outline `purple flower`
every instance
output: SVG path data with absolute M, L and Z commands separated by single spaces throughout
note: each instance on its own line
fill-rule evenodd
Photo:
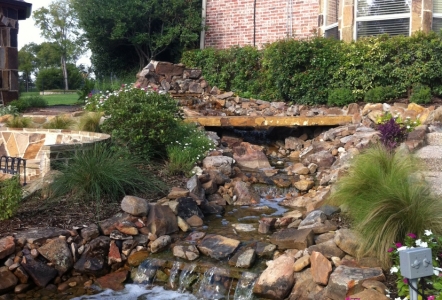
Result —
M 408 284 L 408 279 L 407 278 L 403 278 L 403 282 L 406 284 Z
M 398 248 L 402 247 L 402 245 L 399 241 L 398 243 L 395 243 L 395 246 Z
M 386 251 L 390 253 L 394 251 L 394 249 L 395 248 L 391 247 Z
M 418 237 L 413 233 L 409 233 L 406 235 L 413 239 L 416 239 Z

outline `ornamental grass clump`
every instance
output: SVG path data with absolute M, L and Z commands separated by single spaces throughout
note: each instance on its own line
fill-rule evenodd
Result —
M 121 197 L 128 194 L 150 194 L 163 191 L 165 185 L 144 167 L 144 161 L 134 156 L 129 156 L 120 148 L 111 146 L 105 143 L 96 143 L 92 148 L 83 150 L 79 149 L 73 157 L 69 159 L 67 164 L 63 164 L 58 166 L 61 175 L 56 176 L 50 187 L 52 197 L 59 197 L 64 195 L 68 195 L 73 199 L 80 199 L 94 203 L 98 206 L 106 202 L 115 202 L 121 200 Z
M 329 204 L 342 205 L 348 208 L 348 213 L 353 223 L 355 230 L 361 235 L 359 256 L 376 255 L 386 268 L 390 263 L 387 250 L 393 242 L 400 240 L 409 232 L 423 232 L 427 229 L 431 229 L 436 234 L 442 234 L 442 202 L 432 196 L 428 186 L 423 180 L 419 180 L 415 174 L 418 170 L 418 165 L 410 153 L 392 151 L 379 144 L 367 149 L 361 154 L 355 157 L 347 175 L 339 179 L 335 190 L 329 199 Z
M 75 122 L 72 118 L 65 116 L 56 116 L 47 123 L 46 122 L 43 126 L 43 128 L 48 129 L 70 129 L 75 123 Z

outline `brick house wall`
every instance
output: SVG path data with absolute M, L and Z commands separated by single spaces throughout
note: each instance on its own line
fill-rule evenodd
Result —
M 220 49 L 237 45 L 242 46 L 249 45 L 261 48 L 264 44 L 288 37 L 303 39 L 315 36 L 318 30 L 319 0 L 289 0 L 283 1 L 279 0 L 256 0 L 256 8 L 254 9 L 255 0 L 207 0 L 206 15 L 206 26 L 208 27 L 205 33 L 205 42 L 204 47 L 212 47 Z

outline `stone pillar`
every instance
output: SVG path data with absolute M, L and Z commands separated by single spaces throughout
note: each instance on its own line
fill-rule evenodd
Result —
M 342 0 L 342 16 L 341 21 L 339 24 L 341 25 L 340 29 L 341 33 L 341 39 L 346 42 L 351 42 L 353 39 L 354 28 L 355 24 L 354 19 L 354 0 Z
M 432 30 L 433 10 L 433 0 L 421 0 L 423 1 L 422 10 L 422 31 L 426 33 L 427 33 L 431 30 Z

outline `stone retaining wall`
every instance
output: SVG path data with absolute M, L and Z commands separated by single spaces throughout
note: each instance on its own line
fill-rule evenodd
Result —
M 27 160 L 27 164 L 26 173 L 28 181 L 40 176 L 44 176 L 56 163 L 66 162 L 76 151 L 92 145 L 96 142 L 108 139 L 110 136 L 106 134 L 90 132 L 52 129 L 41 129 L 27 128 L 19 129 L 0 127 L 0 156 L 4 155 L 23 158 Z

